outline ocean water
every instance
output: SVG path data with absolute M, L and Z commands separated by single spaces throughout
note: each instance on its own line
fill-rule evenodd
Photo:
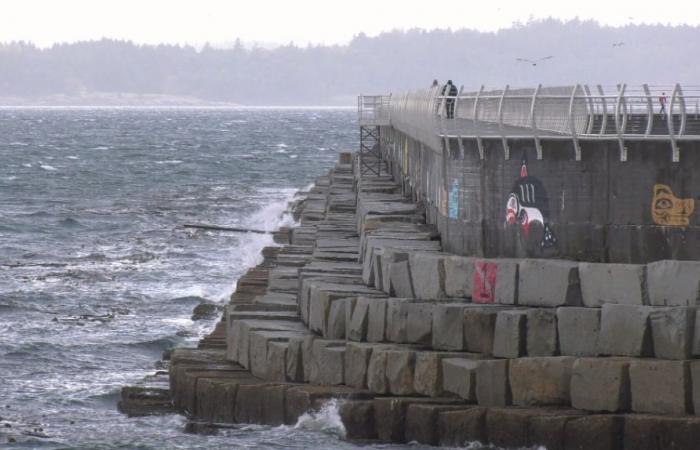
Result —
M 17 448 L 75 449 L 358 448 L 340 439 L 343 431 L 334 404 L 315 415 L 307 415 L 294 427 L 243 426 L 223 429 L 211 436 L 185 432 L 186 419 L 179 415 L 127 419 L 115 409 L 121 386 L 138 383 L 156 370 L 154 364 L 168 348 L 191 345 L 213 327 L 214 321 L 191 321 L 192 308 L 202 300 L 223 304 L 234 289 L 237 277 L 260 260 L 259 249 L 272 243 L 269 236 L 182 229 L 182 223 L 195 222 L 272 229 L 293 221 L 282 213 L 288 200 L 334 164 L 339 150 L 359 147 L 354 111 L 338 109 L 200 109 L 0 108 L 0 447 Z

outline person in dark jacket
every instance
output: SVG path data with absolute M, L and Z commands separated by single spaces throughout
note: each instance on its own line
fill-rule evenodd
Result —
M 456 97 L 458 93 L 456 86 L 452 82 L 452 80 L 448 80 L 447 84 L 443 88 L 441 94 L 443 97 L 447 97 L 445 100 L 446 117 L 449 119 L 454 119 L 454 109 Z

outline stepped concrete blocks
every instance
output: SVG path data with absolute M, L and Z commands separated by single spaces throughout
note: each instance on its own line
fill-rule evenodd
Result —
M 407 310 L 406 342 L 411 343 L 425 345 L 430 345 L 432 341 L 432 322 L 434 303 L 427 303 L 412 302 L 404 304 Z
M 545 415 L 550 415 L 553 413 L 542 410 L 532 409 L 500 408 L 488 408 L 486 415 L 486 427 L 489 443 L 500 448 L 518 448 L 525 447 L 528 443 L 528 432 L 530 420 L 534 417 Z
M 624 450 L 696 449 L 700 438 L 700 420 L 696 417 L 670 417 L 666 416 L 634 414 L 625 416 L 624 433 Z
M 445 290 L 445 269 L 444 264 L 445 254 L 433 252 L 425 252 L 417 251 L 410 254 L 409 264 L 410 262 L 412 280 L 416 298 L 432 300 L 437 299 L 442 299 L 446 297 Z
M 374 402 L 370 400 L 365 400 L 361 401 L 348 401 L 342 402 L 339 406 L 339 415 L 345 429 L 345 438 L 350 440 L 371 439 L 376 439 L 376 427 L 374 421 Z
M 518 304 L 522 305 L 555 307 L 560 306 L 578 306 L 582 303 L 579 277 L 578 272 L 578 264 L 570 261 L 539 259 L 525 259 L 520 262 L 519 267 L 518 300 Z
M 367 375 L 370 358 L 374 348 L 379 347 L 375 344 L 348 342 L 346 346 L 345 354 L 344 369 L 345 370 L 344 377 L 346 385 L 361 389 L 367 389 Z
M 386 331 L 385 336 L 387 341 L 397 343 L 407 343 L 408 319 L 408 309 L 407 307 L 410 302 L 410 299 L 400 298 L 387 298 L 386 315 Z
M 468 442 L 487 442 L 486 429 L 486 408 L 474 407 L 456 411 L 450 411 L 440 412 L 438 418 L 438 425 L 439 445 L 443 446 L 458 447 L 464 446 Z
M 383 280 L 386 275 L 383 271 L 383 267 L 382 262 L 383 257 L 384 249 L 380 247 L 381 248 L 375 248 L 373 255 L 373 265 L 372 269 L 374 273 L 373 279 L 373 283 L 368 285 L 377 289 L 382 290 L 383 288 L 384 282 Z
M 650 322 L 654 353 L 656 358 L 682 360 L 691 358 L 693 342 L 696 311 L 695 307 L 663 307 L 661 308 L 654 308 L 650 313 Z
M 370 391 L 379 394 L 387 394 L 389 390 L 388 382 L 386 374 L 387 360 L 388 357 L 386 349 L 375 349 L 372 351 L 367 369 L 367 386 Z
M 438 350 L 443 350 L 460 351 L 464 349 L 464 337 L 463 333 L 464 319 L 463 313 L 466 306 L 458 304 L 437 304 L 433 307 L 432 326 L 432 348 Z
M 692 412 L 691 382 L 688 361 L 648 360 L 635 360 L 630 363 L 631 407 L 634 412 L 649 413 L 672 414 L 682 415 Z
M 415 362 L 414 387 L 417 394 L 435 397 L 442 395 L 443 390 L 442 377 L 442 359 L 456 356 L 454 353 L 446 352 L 421 351 L 416 353 Z
M 448 406 L 458 404 L 458 402 L 452 399 L 439 399 L 425 398 L 403 397 L 389 397 L 385 398 L 375 398 L 374 402 L 375 422 L 377 429 L 377 435 L 380 440 L 401 443 L 406 442 L 406 417 L 409 406 L 413 404 L 442 404 Z
M 444 283 L 446 296 L 452 298 L 471 298 L 472 294 L 472 284 L 474 276 L 474 258 L 453 255 L 444 258 L 443 262 L 445 274 L 445 279 Z
M 474 261 L 475 273 L 477 268 L 482 272 L 478 274 L 481 281 L 481 285 L 472 283 L 472 299 L 481 297 L 492 290 L 495 303 L 507 305 L 518 305 L 519 261 L 514 259 L 503 259 L 477 260 Z M 488 283 L 484 283 L 484 280 L 489 281 L 489 276 L 495 280 L 495 288 L 491 287 Z
M 577 416 L 560 415 L 562 416 L 533 416 L 528 419 L 528 441 L 530 445 L 538 449 L 543 448 L 550 450 L 565 450 L 564 444 L 565 436 L 565 427 L 567 422 Z
M 570 388 L 572 369 L 575 357 L 534 357 L 520 358 L 510 361 L 509 375 L 513 404 L 519 406 L 570 405 Z
M 391 271 L 391 265 L 394 263 L 407 262 L 409 257 L 408 253 L 404 250 L 388 247 L 384 247 L 381 257 L 381 270 L 384 275 L 382 279 L 382 285 L 378 287 L 386 293 L 392 295 L 390 291 L 392 274 Z
M 355 306 L 352 311 L 352 317 L 347 330 L 347 339 L 353 341 L 365 341 L 367 337 L 369 310 L 370 303 L 375 300 L 371 298 L 359 297 L 355 303 Z
M 700 361 L 690 361 L 689 364 L 689 369 L 691 380 L 692 401 L 693 405 L 693 410 L 696 415 L 700 415 Z
M 571 389 L 571 403 L 574 408 L 591 411 L 612 412 L 628 411 L 630 407 L 630 392 L 629 369 L 631 360 L 627 358 L 580 358 L 575 361 L 572 368 Z
M 526 330 L 527 312 L 523 310 L 517 310 L 513 311 L 500 311 L 497 316 L 495 330 L 493 349 L 493 355 L 497 357 L 506 358 L 517 358 L 525 354 L 526 346 Z
M 509 379 L 508 378 L 509 372 L 508 368 L 509 364 L 509 360 L 482 360 L 476 369 L 476 377 L 477 381 L 476 388 L 476 397 L 477 401 L 480 406 L 503 407 L 511 404 L 512 402 Z
M 598 342 L 598 350 L 600 354 L 618 356 L 650 356 L 653 352 L 649 320 L 651 308 L 646 306 L 606 304 L 602 306 L 601 319 L 601 329 Z
M 386 376 L 389 392 L 394 395 L 411 395 L 415 393 L 414 382 L 415 352 L 404 350 L 387 350 L 386 372 Z
M 457 395 L 468 402 L 476 402 L 476 393 L 475 393 L 477 381 L 476 370 L 482 361 L 462 358 L 442 358 L 443 390 Z
M 624 416 L 608 415 L 590 415 L 592 416 L 576 417 L 566 422 L 565 429 L 565 433 L 564 446 L 566 450 L 619 450 L 623 448 L 624 421 Z
M 439 441 L 438 420 L 440 413 L 448 411 L 463 410 L 469 406 L 426 404 L 412 404 L 408 406 L 406 417 L 405 433 L 407 442 L 417 442 L 421 444 L 434 445 L 438 445 Z
M 581 286 L 583 305 L 587 307 L 600 307 L 606 303 L 637 305 L 644 305 L 649 304 L 646 286 L 646 266 L 635 264 L 585 263 L 579 263 L 579 274 Z
M 396 262 L 388 264 L 388 288 L 385 292 L 392 296 L 401 297 L 415 298 L 416 296 L 411 275 L 411 270 L 409 260 Z
M 312 409 L 320 407 L 322 403 L 334 398 L 342 398 L 349 401 L 362 400 L 369 400 L 373 398 L 372 394 L 367 391 L 358 390 L 344 386 L 326 386 L 301 385 L 290 387 L 285 393 L 285 423 L 288 425 L 294 425 L 300 416 Z
M 344 304 L 345 308 L 344 313 L 345 316 L 344 319 L 345 328 L 344 333 L 344 338 L 350 341 L 349 337 L 352 319 L 353 314 L 357 300 L 357 297 L 351 297 L 344 300 Z
M 308 382 L 309 370 L 305 370 L 303 353 L 304 349 L 311 349 L 312 343 L 316 336 L 312 335 L 304 335 L 290 338 L 287 347 L 285 366 L 286 378 L 292 382 Z
M 464 309 L 464 322 L 463 326 L 464 342 L 464 350 L 471 352 L 489 354 L 493 353 L 493 346 L 498 309 L 485 307 L 481 308 L 476 307 Z
M 327 321 L 323 336 L 328 339 L 346 339 L 346 326 L 345 322 L 347 303 L 350 299 L 340 299 L 331 303 Z
M 311 378 L 310 383 L 315 384 L 329 386 L 344 384 L 344 373 L 345 345 L 332 344 L 334 345 L 326 345 L 314 350 L 318 363 L 317 378 Z
M 561 307 L 556 309 L 560 354 L 567 356 L 598 356 L 598 339 L 600 332 L 601 310 L 598 308 L 574 307 Z
M 384 342 L 386 337 L 386 325 L 387 303 L 386 299 L 375 298 L 369 303 L 368 312 L 367 341 L 370 342 Z
M 700 304 L 700 262 L 694 261 L 663 260 L 647 264 L 647 283 L 649 294 L 650 304 L 656 306 L 696 306 Z
M 268 343 L 266 369 L 266 379 L 272 381 L 284 382 L 287 380 L 286 373 L 286 357 L 288 345 L 288 342 L 279 342 L 273 341 Z
M 536 309 L 530 309 L 527 311 L 526 336 L 526 347 L 528 356 L 554 356 L 558 354 L 558 340 L 556 310 L 552 309 L 538 308 Z
M 311 384 L 324 384 L 319 381 L 325 377 L 326 373 L 320 373 L 326 369 L 320 366 L 324 360 L 323 348 L 331 346 L 336 347 L 340 347 L 345 345 L 345 341 L 335 340 L 316 339 L 312 341 L 304 341 L 305 346 L 302 350 L 303 362 L 305 377 L 309 374 L 307 378 Z M 342 373 L 342 363 L 339 367 Z M 329 358 L 334 355 L 328 355 Z

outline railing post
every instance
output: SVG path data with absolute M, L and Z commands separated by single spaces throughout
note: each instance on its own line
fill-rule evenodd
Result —
M 624 144 L 622 124 L 620 120 L 620 109 L 622 104 L 624 93 L 627 85 L 623 83 L 622 85 L 618 85 L 618 93 L 615 106 L 614 113 L 614 120 L 616 128 L 618 139 L 620 154 L 620 161 L 627 161 L 627 153 L 626 148 Z
M 533 93 L 530 110 L 530 122 L 536 149 L 537 159 L 541 160 L 543 156 L 541 145 L 537 131 L 535 114 L 536 112 L 537 97 L 541 88 L 541 84 L 538 84 Z
M 573 146 L 574 146 L 575 158 L 576 162 L 581 160 L 581 151 L 577 137 L 576 126 L 574 120 L 574 107 L 576 98 L 577 90 L 581 87 L 577 84 L 573 89 L 571 94 L 569 106 L 569 120 L 572 137 Z
M 473 113 L 473 118 L 475 135 L 479 154 L 481 160 L 485 159 L 484 158 L 484 154 L 483 143 L 479 131 L 478 119 L 479 111 L 479 103 L 480 97 L 483 93 L 484 89 L 484 85 L 481 85 L 474 102 Z
M 642 85 L 646 97 L 647 103 L 647 113 L 648 117 L 647 122 L 647 126 L 645 132 L 645 136 L 649 136 L 651 134 L 653 126 L 653 102 L 650 90 L 646 83 Z
M 678 146 L 676 140 L 674 125 L 673 120 L 673 110 L 678 91 L 680 87 L 679 84 L 676 84 L 673 89 L 667 112 L 667 124 L 669 136 L 671 144 L 672 152 L 672 162 L 679 162 L 680 158 Z
M 599 133 L 600 135 L 604 135 L 606 131 L 608 114 L 607 113 L 607 103 L 604 91 L 600 83 L 597 87 L 603 109 L 603 111 L 601 123 L 601 127 Z
M 502 93 L 501 97 L 499 101 L 498 112 L 498 124 L 501 135 L 502 144 L 504 152 L 504 158 L 509 161 L 510 158 L 510 151 L 508 145 L 507 139 L 505 133 L 503 121 L 504 103 L 509 89 L 509 85 L 506 85 Z
M 584 90 L 587 100 L 588 114 L 585 134 L 592 134 L 593 127 L 594 123 L 595 113 L 595 108 L 592 96 L 588 85 L 584 85 Z

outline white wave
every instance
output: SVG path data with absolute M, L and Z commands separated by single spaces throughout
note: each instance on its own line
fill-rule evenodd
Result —
M 277 150 L 276 149 L 276 153 L 287 153 L 287 150 L 283 149 L 285 148 L 281 148 Z
M 40 167 L 45 170 L 50 171 L 57 171 L 58 169 L 53 166 L 46 164 L 41 164 Z
M 92 148 L 94 150 L 108 150 L 112 148 L 111 146 L 97 146 Z
M 17 176 L 10 176 L 6 178 L 8 181 L 12 181 L 17 179 Z
M 156 161 L 156 164 L 161 164 L 159 165 L 166 164 L 180 164 L 184 162 L 181 160 L 159 160 L 161 161 Z
M 29 163 L 25 163 L 21 165 L 24 167 L 31 168 L 32 166 L 33 165 Z
M 74 155 L 70 155 L 65 158 L 73 160 L 78 160 L 79 158 L 79 157 Z
M 289 147 L 287 145 L 283 143 L 280 143 L 276 145 L 279 148 L 285 148 Z
M 16 142 L 11 142 L 10 141 L 9 146 L 28 146 L 29 144 L 27 143 L 15 141 Z
M 292 154 L 288 156 L 292 159 L 294 159 L 298 157 L 298 155 L 296 154 Z
M 335 434 L 341 438 L 345 438 L 346 431 L 339 413 L 339 407 L 341 402 L 336 399 L 332 399 L 324 404 L 319 411 L 311 411 L 303 414 L 298 420 L 294 428 L 303 430 L 318 431 Z
M 192 325 L 194 323 L 193 320 L 186 318 L 164 318 L 160 320 L 164 323 L 172 324 L 178 326 L 184 327 L 188 327 Z
M 320 151 L 326 151 L 329 150 L 325 147 L 318 147 L 317 149 Z

